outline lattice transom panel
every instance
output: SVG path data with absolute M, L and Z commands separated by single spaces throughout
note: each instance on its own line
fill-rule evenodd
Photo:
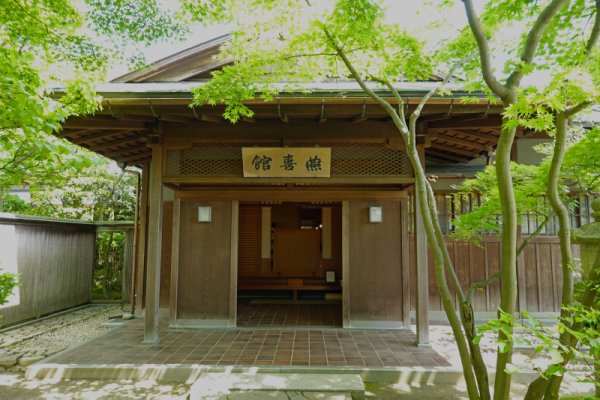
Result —
M 340 144 L 332 147 L 331 176 L 390 176 L 407 175 L 409 172 L 407 156 L 402 152 L 393 150 L 388 148 L 383 144 Z
M 385 144 L 337 144 L 331 147 L 331 177 L 351 177 L 369 176 L 390 177 L 405 176 L 409 174 L 408 161 L 406 156 L 403 152 L 387 148 Z M 166 176 L 243 177 L 241 146 L 237 145 L 225 144 L 194 144 L 191 148 L 167 150 L 166 171 Z
M 189 148 L 181 150 L 168 150 L 167 155 L 166 174 L 169 176 L 226 176 L 241 177 L 243 172 L 242 169 L 242 156 L 241 147 L 228 144 L 196 144 Z

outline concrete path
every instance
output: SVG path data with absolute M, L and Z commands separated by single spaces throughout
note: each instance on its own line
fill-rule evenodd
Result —
M 262 393 L 266 395 L 275 396 L 277 392 L 284 392 L 280 396 L 286 393 L 296 393 L 300 396 L 306 394 L 317 394 L 323 398 L 346 398 L 349 394 L 353 400 L 365 399 L 365 388 L 360 374 L 303 373 L 206 373 L 201 375 L 191 387 L 190 392 L 190 400 L 217 400 L 233 398 L 248 399 L 258 396 Z

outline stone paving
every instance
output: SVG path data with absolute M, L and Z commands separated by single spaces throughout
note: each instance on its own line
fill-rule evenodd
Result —
M 160 343 L 156 345 L 142 344 L 144 326 L 142 320 L 133 320 L 116 330 L 76 348 L 47 359 L 45 363 L 72 364 L 160 364 L 232 366 L 307 366 L 332 367 L 417 367 L 424 368 L 451 367 L 451 362 L 431 348 L 419 348 L 415 346 L 415 335 L 412 331 L 382 330 L 306 329 L 240 328 L 232 329 L 169 329 L 165 319 L 161 319 L 159 332 Z
M 54 353 L 63 348 L 70 348 L 38 363 L 74 362 L 92 365 L 127 362 L 138 366 L 152 359 L 156 362 L 162 358 L 160 365 L 203 366 L 210 368 L 228 368 L 232 366 L 244 368 L 286 368 L 315 371 L 325 368 L 329 371 L 359 370 L 389 373 L 403 368 L 411 372 L 413 377 L 426 376 L 418 382 L 395 381 L 379 382 L 365 380 L 368 389 L 367 397 L 382 399 L 440 398 L 467 399 L 465 389 L 457 380 L 439 379 L 445 373 L 460 377 L 460 365 L 453 337 L 447 325 L 431 325 L 431 348 L 416 348 L 414 331 L 388 331 L 344 330 L 340 328 L 262 327 L 227 329 L 201 329 L 177 330 L 168 328 L 166 318 L 161 319 L 160 329 L 161 341 L 158 345 L 142 345 L 143 320 L 128 321 L 118 328 L 102 326 L 109 317 L 121 313 L 118 308 L 105 307 L 101 313 L 97 307 L 90 307 L 87 311 L 79 310 L 67 315 L 50 319 L 0 334 L 0 354 L 24 350 L 9 367 L 12 371 L 23 370 L 18 361 L 26 363 L 29 349 L 47 347 L 39 357 Z M 89 398 L 124 399 L 148 398 L 167 399 L 185 399 L 191 383 L 137 379 L 117 379 L 27 380 L 21 373 L 0 372 L 0 399 L 85 399 Z M 295 398 L 348 399 L 347 393 L 312 394 L 280 391 L 276 392 L 248 392 L 231 394 L 227 399 Z M 492 341 L 483 341 L 484 359 L 492 370 L 495 362 L 495 353 Z M 528 349 L 519 349 L 514 362 L 529 364 L 540 361 L 534 358 Z M 519 399 L 527 387 L 524 383 L 515 382 L 512 396 Z M 82 345 L 76 345 L 88 337 L 109 332 Z M 565 392 L 592 390 L 568 385 Z M 442 375 L 423 375 L 425 371 L 433 371 Z M 38 324 L 47 325 L 47 329 L 41 328 Z M 28 339 L 19 343 L 19 337 Z

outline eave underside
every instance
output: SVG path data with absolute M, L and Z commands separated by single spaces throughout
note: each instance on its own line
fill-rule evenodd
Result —
M 140 166 L 151 159 L 150 144 L 161 143 L 170 146 L 182 146 L 204 142 L 225 142 L 277 146 L 326 145 L 330 143 L 383 143 L 400 151 L 403 147 L 402 140 L 391 119 L 382 108 L 366 99 L 289 99 L 272 103 L 258 102 L 249 105 L 255 115 L 232 124 L 223 119 L 224 106 L 189 107 L 190 100 L 178 99 L 111 99 L 104 102 L 102 111 L 93 116 L 68 118 L 58 136 L 114 160 L 123 165 Z M 418 141 L 426 147 L 426 162 L 440 164 L 462 164 L 484 155 L 492 155 L 497 144 L 501 126 L 500 105 L 491 106 L 482 101 L 478 104 L 462 104 L 446 99 L 436 99 L 425 107 L 419 120 Z M 414 101 L 404 108 L 409 116 L 418 102 Z M 532 132 L 519 131 L 518 135 L 532 135 Z

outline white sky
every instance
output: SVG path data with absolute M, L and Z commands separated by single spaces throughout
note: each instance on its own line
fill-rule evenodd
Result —
M 429 39 L 433 42 L 437 42 L 442 38 L 452 36 L 467 23 L 462 2 L 458 1 L 451 8 L 440 8 L 440 0 L 421 1 L 417 0 L 383 0 L 384 5 L 387 9 L 388 22 L 396 23 L 420 37 Z M 192 46 L 222 35 L 228 32 L 228 26 L 219 26 L 205 27 L 197 26 L 191 33 L 188 39 L 180 42 L 158 43 L 150 47 L 141 50 L 149 63 L 156 61 L 175 53 L 186 49 Z M 126 65 L 117 65 L 108 73 L 108 80 L 113 79 L 130 71 Z M 435 27 L 431 26 L 432 21 L 443 21 L 445 25 Z M 165 5 L 172 7 L 178 2 L 173 0 L 166 0 Z M 483 0 L 474 0 L 479 9 L 486 2 Z

